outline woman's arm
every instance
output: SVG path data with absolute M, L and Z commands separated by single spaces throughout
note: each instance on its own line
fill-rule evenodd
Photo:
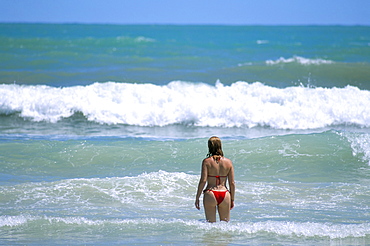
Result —
M 231 210 L 234 206 L 235 189 L 236 185 L 235 187 L 234 173 L 234 169 L 232 164 L 231 167 L 231 168 L 228 174 L 228 181 L 230 189 L 231 201 L 231 208 L 230 208 Z
M 208 174 L 208 170 L 205 159 L 204 161 L 203 159 L 201 171 L 201 175 L 198 186 L 195 203 L 195 206 L 199 211 L 200 209 L 199 199 L 202 192 L 207 181 Z

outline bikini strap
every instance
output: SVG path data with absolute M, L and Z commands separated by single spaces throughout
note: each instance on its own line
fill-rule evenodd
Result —
M 216 186 L 217 186 L 221 183 L 221 179 L 219 178 L 224 177 L 228 177 L 226 176 L 222 176 L 218 175 L 214 176 L 208 175 L 208 177 L 215 177 L 216 179 Z

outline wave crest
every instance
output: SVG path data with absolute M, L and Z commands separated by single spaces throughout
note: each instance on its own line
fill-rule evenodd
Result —
M 280 57 L 279 59 L 275 60 L 267 60 L 265 64 L 270 65 L 285 64 L 290 63 L 295 63 L 303 65 L 314 65 L 329 64 L 333 64 L 334 62 L 334 61 L 322 59 L 311 59 L 298 56 L 294 56 L 290 58 L 288 58 Z
M 265 126 L 277 129 L 314 129 L 334 125 L 347 125 L 352 124 L 366 127 L 370 127 L 370 92 L 351 86 L 343 88 L 309 88 L 300 86 L 283 88 L 272 87 L 259 83 L 236 82 L 227 87 L 218 81 L 214 86 L 202 83 L 191 83 L 180 81 L 175 81 L 165 85 L 118 83 L 114 82 L 96 83 L 86 86 L 78 86 L 59 88 L 40 85 L 36 86 L 14 85 L 0 85 L 0 114 L 12 114 L 17 113 L 22 117 L 37 121 L 48 121 L 54 123 L 80 112 L 89 120 L 104 124 L 122 124 L 142 126 L 163 126 L 177 124 L 216 127 L 246 127 Z

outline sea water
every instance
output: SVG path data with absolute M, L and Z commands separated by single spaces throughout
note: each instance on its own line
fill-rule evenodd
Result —
M 0 235 L 0 244 L 30 245 L 253 245 L 370 245 L 370 28 L 361 26 L 201 26 L 0 24 Z M 229 223 L 206 223 L 203 209 L 199 211 L 193 206 L 200 173 L 200 165 L 207 152 L 207 139 L 214 135 L 221 137 L 225 155 L 234 162 L 236 185 L 235 203 Z

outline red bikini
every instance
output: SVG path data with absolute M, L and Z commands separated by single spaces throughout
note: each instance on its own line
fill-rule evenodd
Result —
M 224 200 L 226 193 L 227 191 L 228 193 L 228 190 L 222 191 L 207 189 L 209 190 L 205 190 L 204 192 L 209 191 L 211 191 L 214 195 L 217 201 L 217 205 L 219 205 Z M 220 178 L 222 177 L 225 178 L 228 176 L 218 176 L 220 175 L 214 176 L 208 175 L 208 177 L 215 177 L 216 179 L 216 186 L 218 186 L 221 182 Z
M 211 190 L 210 190 L 214 195 L 217 201 L 217 205 L 219 205 L 224 199 L 227 191 L 228 193 L 228 190 L 223 191 Z
M 216 179 L 216 186 L 220 185 L 221 181 L 220 177 L 221 179 L 221 177 L 224 178 L 228 177 L 226 176 L 218 176 L 220 175 L 214 176 L 208 175 L 208 177 L 215 177 Z

